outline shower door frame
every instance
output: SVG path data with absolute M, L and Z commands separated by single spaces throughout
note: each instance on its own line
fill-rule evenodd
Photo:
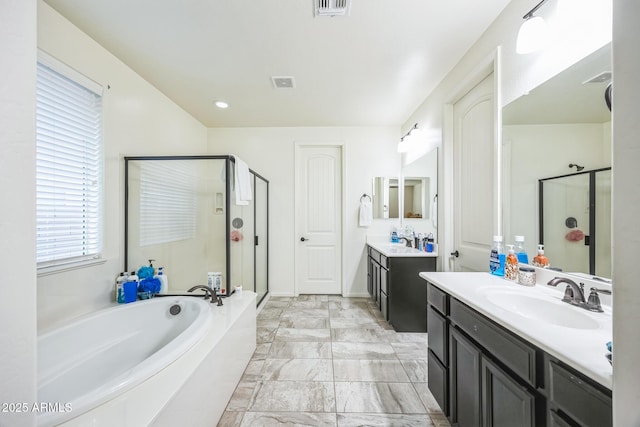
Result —
M 539 207 L 538 215 L 539 221 L 539 243 L 544 245 L 544 193 L 543 186 L 544 182 L 553 180 L 581 175 L 589 175 L 589 239 L 588 243 L 589 249 L 589 274 L 595 275 L 596 265 L 596 178 L 596 174 L 600 172 L 613 170 L 611 167 L 602 168 L 561 175 L 547 178 L 539 179 L 538 189 Z

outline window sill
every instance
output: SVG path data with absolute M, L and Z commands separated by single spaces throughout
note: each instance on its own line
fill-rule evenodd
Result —
M 93 259 L 79 261 L 57 265 L 37 268 L 37 276 L 41 277 L 50 275 L 79 269 L 103 264 L 106 263 L 107 260 L 103 258 L 99 258 Z

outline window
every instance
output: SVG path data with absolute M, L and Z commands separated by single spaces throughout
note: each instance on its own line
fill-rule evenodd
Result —
M 140 168 L 140 246 L 145 246 L 195 238 L 196 234 L 197 181 L 193 173 L 193 163 L 185 160 L 168 160 L 166 161 L 142 161 Z
M 40 50 L 37 69 L 36 108 L 36 218 L 37 236 L 36 249 L 38 268 L 66 265 L 101 257 L 102 247 L 102 87 L 46 54 Z

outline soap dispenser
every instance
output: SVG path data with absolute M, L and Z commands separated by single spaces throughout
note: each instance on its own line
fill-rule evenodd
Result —
M 550 267 L 549 266 L 549 262 L 547 258 L 544 254 L 544 247 L 541 243 L 538 246 L 538 253 L 533 259 L 533 265 L 537 267 L 546 268 Z
M 505 267 L 505 279 L 515 281 L 518 279 L 518 260 L 515 254 L 514 245 L 507 245 L 509 249 L 508 250 L 508 254 L 506 258 Z

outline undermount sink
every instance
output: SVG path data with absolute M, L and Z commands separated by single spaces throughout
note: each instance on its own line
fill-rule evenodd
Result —
M 581 309 L 572 306 L 559 300 L 554 300 L 544 297 L 516 292 L 499 290 L 501 291 L 488 291 L 486 294 L 488 301 L 504 309 L 530 319 L 551 324 L 562 327 L 578 329 L 597 329 L 600 325 L 586 313 L 580 312 Z

